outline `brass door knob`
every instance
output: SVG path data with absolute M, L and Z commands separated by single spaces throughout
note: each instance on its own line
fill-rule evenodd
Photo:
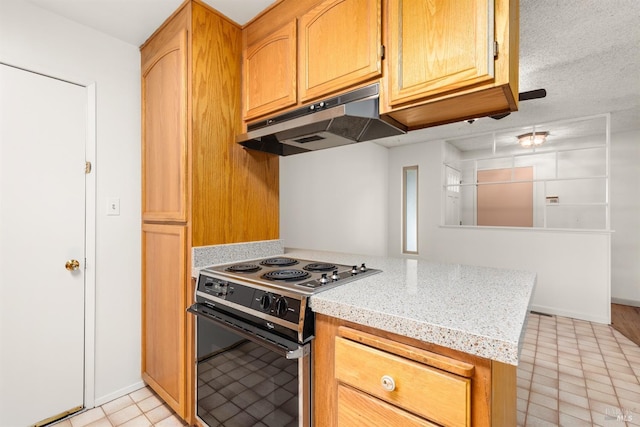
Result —
M 68 260 L 65 265 L 65 268 L 69 271 L 74 271 L 79 269 L 80 264 L 78 260 L 72 259 L 73 260 Z

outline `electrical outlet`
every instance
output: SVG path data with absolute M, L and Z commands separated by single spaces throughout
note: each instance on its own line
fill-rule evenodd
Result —
M 112 216 L 116 216 L 120 215 L 120 202 L 119 198 L 109 198 L 107 204 L 107 215 Z

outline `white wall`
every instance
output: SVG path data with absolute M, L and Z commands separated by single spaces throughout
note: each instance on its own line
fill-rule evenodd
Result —
M 140 386 L 140 167 L 140 60 L 138 48 L 115 39 L 36 7 L 26 1 L 0 0 L 0 61 L 5 63 L 84 85 L 95 83 L 97 96 L 97 151 L 94 169 L 97 184 L 96 259 L 95 356 L 95 402 L 101 404 Z M 108 197 L 119 197 L 121 202 L 120 216 L 105 216 Z
M 611 170 L 610 174 L 611 226 L 615 232 L 612 236 L 612 301 L 633 305 L 640 307 L 640 131 L 612 135 L 611 140 L 610 158 Z
M 346 146 L 289 156 L 280 158 L 280 237 L 287 248 L 300 248 L 383 256 L 386 254 L 387 240 L 387 149 L 372 143 L 365 142 Z

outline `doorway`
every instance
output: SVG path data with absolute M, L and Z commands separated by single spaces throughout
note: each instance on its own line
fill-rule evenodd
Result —
M 460 194 L 461 175 L 460 171 L 451 167 L 446 164 L 445 171 L 445 179 L 446 185 L 445 198 L 446 196 L 445 205 L 445 225 L 462 225 L 461 217 Z
M 93 350 L 84 350 L 93 346 L 94 287 L 95 270 L 88 266 L 96 258 L 91 244 L 95 227 L 95 211 L 91 206 L 95 200 L 95 177 L 85 173 L 85 162 L 94 156 L 95 87 L 85 87 L 0 63 L 0 409 L 0 425 L 37 425 L 44 424 L 93 404 L 93 381 Z

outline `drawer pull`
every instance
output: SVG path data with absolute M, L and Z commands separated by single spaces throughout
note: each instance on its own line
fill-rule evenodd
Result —
M 395 390 L 396 386 L 395 382 L 393 378 L 387 375 L 384 375 L 381 379 L 381 384 L 382 386 L 385 390 L 390 392 Z

